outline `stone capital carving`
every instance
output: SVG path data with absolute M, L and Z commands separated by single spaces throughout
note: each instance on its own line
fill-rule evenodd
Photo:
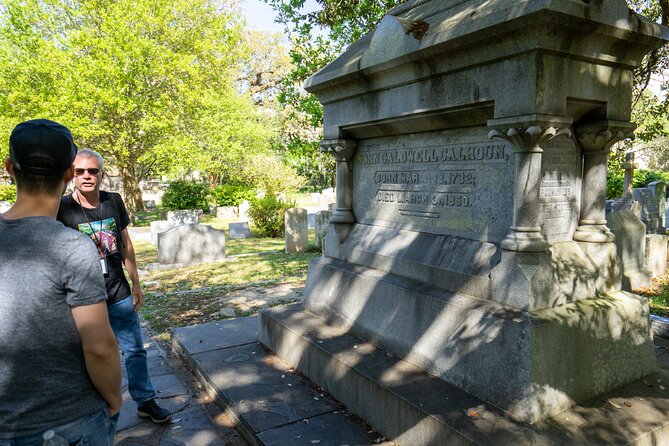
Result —
M 357 146 L 357 141 L 349 139 L 335 139 L 331 140 L 324 140 L 321 144 L 321 152 L 329 153 L 334 156 L 337 161 L 350 161 L 354 154 Z
M 576 129 L 576 136 L 584 152 L 595 153 L 608 153 L 612 146 L 616 143 L 626 139 L 634 139 L 634 134 L 635 124 L 629 122 L 617 121 L 601 121 L 579 125 Z
M 562 135 L 571 136 L 571 130 L 566 127 L 541 126 L 533 125 L 525 128 L 521 127 L 514 127 L 495 129 L 491 130 L 488 135 L 489 139 L 497 138 L 506 140 L 512 144 L 515 152 L 542 152 L 542 147 L 545 143 L 554 138 Z

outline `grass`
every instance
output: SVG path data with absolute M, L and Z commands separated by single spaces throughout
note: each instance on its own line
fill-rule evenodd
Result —
M 148 270 L 149 264 L 157 262 L 157 248 L 149 242 L 138 241 L 133 243 L 136 252 L 138 267 L 142 271 L 141 279 L 144 284 L 145 302 L 141 312 L 143 318 L 160 338 L 167 340 L 169 329 L 231 317 L 252 315 L 258 308 L 287 302 L 281 301 L 266 304 L 243 311 L 231 304 L 228 297 L 232 292 L 260 285 L 291 283 L 297 287 L 301 287 L 306 277 L 309 260 L 320 254 L 313 252 L 288 254 L 283 251 L 285 245 L 283 239 L 243 239 L 241 240 L 230 240 L 225 244 L 228 255 L 245 254 L 240 257 L 233 257 L 223 262 L 211 263 L 167 269 Z M 228 316 L 222 316 L 220 312 L 226 308 L 232 309 Z
M 651 286 L 635 290 L 636 293 L 649 299 L 649 302 L 651 313 L 661 316 L 669 317 L 669 271 L 664 274 L 653 279 Z

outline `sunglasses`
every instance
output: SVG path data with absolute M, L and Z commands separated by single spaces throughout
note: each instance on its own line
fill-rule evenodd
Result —
M 76 176 L 80 176 L 84 174 L 86 171 L 91 175 L 96 175 L 100 172 L 100 168 L 90 168 L 86 169 L 80 168 L 75 168 L 74 172 Z

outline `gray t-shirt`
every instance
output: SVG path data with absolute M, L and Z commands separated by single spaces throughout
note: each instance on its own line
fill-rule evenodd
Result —
M 8 221 L 0 216 L 0 438 L 11 438 L 43 432 L 51 427 L 66 423 L 101 410 L 106 404 L 92 383 L 86 370 L 81 341 L 69 306 L 88 305 L 107 299 L 102 271 L 95 246 L 87 236 L 65 227 L 54 219 L 46 217 L 32 217 Z

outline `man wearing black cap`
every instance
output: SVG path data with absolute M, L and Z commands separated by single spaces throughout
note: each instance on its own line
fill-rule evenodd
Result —
M 42 433 L 51 430 L 71 444 L 112 445 L 121 402 L 120 365 L 117 345 L 108 320 L 104 279 L 94 244 L 84 235 L 65 227 L 55 219 L 64 188 L 74 176 L 73 164 L 77 151 L 69 130 L 56 122 L 41 119 L 24 122 L 15 127 L 10 137 L 10 156 L 5 163 L 6 170 L 14 177 L 17 187 L 17 199 L 12 208 L 0 216 L 0 444 L 42 445 Z

